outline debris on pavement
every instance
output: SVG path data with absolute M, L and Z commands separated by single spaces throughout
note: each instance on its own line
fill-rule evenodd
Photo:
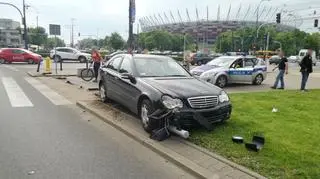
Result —
M 29 175 L 31 175 L 35 174 L 35 171 L 31 170 L 33 171 L 29 171 L 28 174 Z

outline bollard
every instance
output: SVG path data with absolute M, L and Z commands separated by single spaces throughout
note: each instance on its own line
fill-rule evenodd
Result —
M 60 71 L 62 71 L 62 58 L 60 61 Z
M 43 60 L 43 59 L 42 57 L 38 63 L 37 70 L 37 72 L 39 72 L 41 63 Z

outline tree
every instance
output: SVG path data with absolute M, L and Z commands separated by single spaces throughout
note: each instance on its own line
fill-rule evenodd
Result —
M 37 46 L 44 45 L 46 42 L 48 37 L 48 33 L 47 35 L 45 28 L 41 27 L 36 27 L 38 28 L 28 28 L 28 35 L 29 43 L 35 45 L 39 45 Z
M 45 48 L 46 50 L 50 50 L 54 48 L 55 47 L 64 47 L 66 46 L 64 41 L 62 39 L 58 38 L 48 38 L 46 44 L 45 43 Z
M 183 34 L 173 34 L 166 31 L 165 31 L 157 30 L 159 31 L 155 31 L 142 33 L 139 34 L 138 46 L 144 49 L 146 48 L 151 50 L 152 49 L 164 50 L 183 51 L 184 45 L 184 38 Z M 186 49 L 188 50 L 192 50 L 193 39 L 190 35 L 186 35 Z
M 114 49 L 115 50 L 122 49 L 124 45 L 124 43 L 125 43 L 123 39 L 120 35 L 119 33 L 115 32 L 113 33 L 112 33 L 110 37 L 109 42 L 110 47 Z

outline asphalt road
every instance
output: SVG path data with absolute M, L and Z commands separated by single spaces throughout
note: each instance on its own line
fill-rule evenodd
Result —
M 40 81 L 26 76 L 24 70 L 26 68 L 20 68 L 16 65 L 0 65 L 0 116 L 0 178 L 7 179 L 74 179 L 111 179 L 116 178 L 123 179 L 162 178 L 166 179 L 170 178 L 194 178 L 192 176 L 143 146 L 129 138 L 120 132 L 96 118 L 76 107 L 73 101 L 66 98 L 53 90 Z

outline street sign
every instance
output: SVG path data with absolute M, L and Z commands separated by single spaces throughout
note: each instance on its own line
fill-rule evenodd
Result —
M 61 34 L 61 30 L 60 25 L 53 24 L 49 24 L 49 34 L 52 35 L 56 35 L 60 36 Z

